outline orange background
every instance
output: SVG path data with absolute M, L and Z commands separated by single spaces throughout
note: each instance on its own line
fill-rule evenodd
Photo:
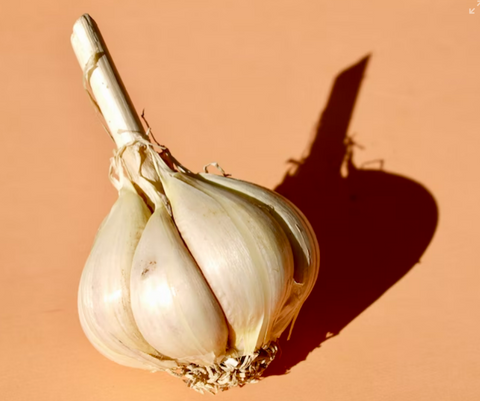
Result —
M 320 240 L 322 260 L 319 282 L 301 314 L 290 343 L 282 342 L 284 352 L 264 381 L 218 395 L 220 399 L 303 400 L 478 400 L 480 396 L 480 280 L 478 235 L 480 197 L 478 151 L 480 143 L 480 9 L 474 0 L 446 1 L 219 1 L 49 1 L 2 2 L 0 32 L 0 119 L 1 123 L 0 196 L 0 394 L 4 400 L 167 400 L 203 399 L 174 377 L 117 366 L 97 353 L 84 337 L 77 318 L 76 300 L 79 278 L 97 229 L 117 196 L 106 175 L 113 147 L 82 88 L 82 74 L 69 43 L 73 22 L 87 11 L 97 22 L 138 111 L 143 108 L 157 138 L 194 171 L 214 160 L 234 176 L 276 189 L 297 203 L 313 222 Z M 283 178 L 298 164 L 287 161 L 304 161 L 293 177 Z M 352 136 L 356 146 L 344 146 L 345 139 Z

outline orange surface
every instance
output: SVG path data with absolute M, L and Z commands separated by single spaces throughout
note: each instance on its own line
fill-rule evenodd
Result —
M 282 342 L 283 354 L 264 381 L 218 395 L 220 399 L 297 400 L 480 400 L 480 278 L 478 240 L 480 193 L 478 153 L 480 142 L 480 10 L 474 0 L 448 1 L 212 1 L 32 1 L 3 3 L 0 30 L 0 114 L 2 129 L 0 236 L 0 392 L 2 400 L 193 400 L 202 398 L 173 377 L 118 366 L 96 353 L 81 331 L 76 312 L 77 284 L 98 226 L 117 196 L 106 175 L 113 148 L 82 88 L 81 72 L 69 43 L 73 22 L 86 11 L 97 21 L 137 109 L 144 109 L 158 139 L 170 147 L 178 159 L 195 171 L 214 160 L 234 176 L 275 188 L 295 202 L 311 218 L 320 239 L 322 259 L 320 279 L 296 326 L 290 343 Z M 288 160 L 303 161 L 293 177 L 284 177 L 298 165 Z M 345 147 L 346 137 L 358 145 Z

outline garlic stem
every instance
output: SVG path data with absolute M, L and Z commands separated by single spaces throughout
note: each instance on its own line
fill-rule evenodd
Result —
M 84 14 L 75 22 L 71 39 L 71 43 L 83 73 L 84 86 L 92 101 L 104 118 L 111 136 L 115 142 L 119 151 L 128 145 L 136 141 L 143 143 L 150 142 L 146 134 L 116 68 L 96 23 L 88 14 Z M 139 158 L 138 150 L 127 149 L 123 154 L 123 160 L 125 161 L 130 179 L 150 198 L 149 192 L 151 185 L 145 185 L 145 179 L 149 180 L 156 188 L 156 191 L 162 192 L 158 176 L 149 157 L 145 159 Z
M 84 74 L 84 84 L 87 90 L 91 90 L 90 96 L 97 105 L 107 124 L 111 135 L 118 148 L 138 139 L 148 139 L 126 90 L 117 71 L 96 23 L 88 14 L 83 14 L 74 25 L 71 41 L 75 54 Z

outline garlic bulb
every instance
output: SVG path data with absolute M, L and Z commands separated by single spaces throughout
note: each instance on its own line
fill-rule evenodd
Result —
M 72 40 L 91 97 L 99 108 L 118 147 L 112 160 L 111 179 L 119 193 L 119 198 L 100 228 L 82 275 L 78 298 L 80 321 L 88 339 L 103 355 L 123 365 L 151 370 L 166 371 L 182 378 L 194 389 L 213 393 L 257 380 L 276 354 L 278 337 L 293 323 L 317 278 L 319 266 L 319 250 L 315 235 L 305 216 L 293 205 L 279 194 L 256 185 L 224 176 L 205 173 L 195 174 L 180 164 L 164 146 L 157 152 L 142 128 L 114 72 L 104 43 L 93 20 L 85 14 L 75 25 Z

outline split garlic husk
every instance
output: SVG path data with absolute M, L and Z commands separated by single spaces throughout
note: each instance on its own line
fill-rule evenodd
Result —
M 75 23 L 72 44 L 84 74 L 84 84 L 93 102 L 104 118 L 110 134 L 117 146 L 109 175 L 120 196 L 101 226 L 81 278 L 78 301 L 80 321 L 87 337 L 97 350 L 110 359 L 123 365 L 155 371 L 165 371 L 182 378 L 195 390 L 213 393 L 257 381 L 276 355 L 278 338 L 290 325 L 290 331 L 301 307 L 314 286 L 319 271 L 319 250 L 314 231 L 303 214 L 292 204 L 277 193 L 253 184 L 228 177 L 206 173 L 196 174 L 179 163 L 166 147 L 153 145 L 144 131 L 114 68 L 108 52 L 95 23 L 87 14 Z

